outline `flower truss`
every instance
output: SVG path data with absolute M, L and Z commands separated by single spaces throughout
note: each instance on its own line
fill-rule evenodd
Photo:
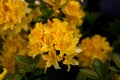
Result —
M 107 58 L 109 61 L 109 56 L 108 51 L 109 53 L 112 49 L 112 47 L 110 47 L 110 45 L 108 41 L 107 42 L 105 37 L 101 37 L 100 35 L 96 35 L 91 38 L 86 38 L 82 40 L 81 45 L 80 45 L 82 50 L 82 54 L 80 54 L 78 55 L 80 63 L 80 65 L 84 67 L 86 67 L 90 66 L 88 67 L 92 66 L 94 58 L 98 58 L 99 59 L 103 62 L 105 62 Z M 86 59 L 83 58 L 87 57 L 86 58 Z
M 52 22 L 48 20 L 46 24 L 38 23 L 36 23 L 35 27 L 31 32 L 29 36 L 29 44 L 30 52 L 29 50 L 28 55 L 33 57 L 33 59 L 36 55 L 41 54 L 42 54 L 43 58 L 43 59 L 47 60 L 46 68 L 47 67 L 51 67 L 49 66 L 54 65 L 55 68 L 58 69 L 60 68 L 58 64 L 58 61 L 60 61 L 64 59 L 65 59 L 66 62 L 66 59 L 69 59 L 67 58 L 63 58 L 69 56 L 74 54 L 75 55 L 70 59 L 73 59 L 74 56 L 77 55 L 76 51 L 75 50 L 79 47 L 75 46 L 78 44 L 80 36 L 81 36 L 78 32 L 75 26 L 76 25 L 70 25 L 68 22 L 64 21 L 63 22 L 57 19 L 53 19 L 53 21 Z M 71 62 L 70 64 L 70 62 L 69 60 L 69 63 L 65 63 L 65 64 L 69 65 L 75 62 Z M 58 55 L 56 51 L 60 51 Z M 78 65 L 78 63 L 77 61 L 76 64 L 73 65 Z M 48 52 L 48 54 L 45 54 L 43 53 Z M 71 60 L 71 61 L 75 61 L 73 60 Z
M 82 7 L 83 0 L 0 0 L 0 80 L 44 80 L 47 75 L 47 80 L 51 80 L 48 76 L 50 71 L 48 70 L 54 69 L 54 71 L 68 71 L 65 73 L 68 73 L 72 71 L 73 67 L 77 67 L 78 71 L 75 73 L 79 72 L 77 78 L 77 80 L 83 80 L 81 79 L 88 80 L 92 80 L 94 76 L 94 80 L 110 80 L 104 76 L 108 76 L 113 73 L 115 73 L 115 75 L 111 76 L 117 80 L 119 80 L 119 73 L 116 71 L 120 72 L 120 67 L 119 54 L 113 53 L 114 47 L 112 47 L 110 42 L 109 41 L 106 36 L 103 36 L 99 34 L 91 35 L 91 38 L 90 36 L 86 36 L 86 33 L 84 33 L 84 29 L 82 28 L 85 24 L 84 21 L 87 14 L 84 10 L 83 5 Z M 99 71 L 102 71 L 103 67 L 108 69 L 108 66 L 104 67 L 104 65 L 108 60 L 108 65 L 111 61 L 116 66 L 110 66 L 108 71 L 112 71 L 110 72 L 105 71 L 107 72 L 105 74 Z M 63 79 L 59 79 L 60 75 L 58 78 L 53 80 L 64 80 Z M 117 66 L 119 68 L 113 68 Z M 63 78 L 63 76 L 65 76 L 61 74 Z M 71 78 L 71 80 L 75 80 L 73 79 Z M 86 76 L 83 78 L 81 77 Z M 92 73 L 92 78 L 91 76 Z M 68 80 L 70 79 L 65 79 Z
M 26 1 L 16 0 L 0 0 L 0 33 L 2 34 L 6 32 L 6 30 L 9 31 L 7 30 L 12 30 L 16 33 L 21 31 L 22 27 L 24 29 L 26 29 L 29 22 L 29 20 L 27 16 L 26 16 L 29 12 L 30 14 L 31 9 L 29 8 L 28 7 L 28 3 L 24 2 Z

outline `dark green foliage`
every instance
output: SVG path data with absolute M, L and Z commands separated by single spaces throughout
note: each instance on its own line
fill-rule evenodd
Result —
M 109 66 L 110 68 L 109 63 L 107 60 L 105 63 L 103 63 L 98 59 L 94 59 L 93 68 L 94 69 L 88 68 L 84 68 L 79 70 L 81 71 L 78 73 L 77 80 L 108 80 L 112 79 L 113 73 L 113 72 L 109 70 Z
M 27 6 L 33 9 L 35 8 L 35 3 L 34 5 L 35 1 L 36 0 L 24 0 L 26 1 L 30 4 Z
M 3 66 L 0 66 L 0 75 L 3 71 Z
M 49 18 L 50 20 L 54 17 L 52 15 L 54 11 L 52 11 L 54 10 L 50 8 L 41 2 L 40 7 L 40 9 L 43 15 L 39 16 L 38 21 L 43 22 L 41 23 L 46 23 Z
M 19 64 L 16 64 L 16 73 L 14 74 L 7 74 L 7 77 L 6 75 L 5 80 L 42 80 L 43 76 L 41 75 L 44 75 L 44 70 L 40 68 L 39 68 L 36 66 L 39 61 L 40 57 L 40 55 L 38 55 L 34 58 L 27 56 L 22 56 L 18 55 L 15 57 L 17 61 Z M 19 65 L 23 68 L 18 67 Z

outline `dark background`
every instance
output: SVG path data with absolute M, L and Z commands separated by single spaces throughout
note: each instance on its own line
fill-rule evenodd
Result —
M 114 52 L 120 53 L 120 0 L 85 0 L 85 4 L 84 2 L 85 6 L 84 11 L 85 11 L 85 15 L 81 31 L 83 36 L 81 40 L 87 37 L 90 37 L 96 34 L 100 34 L 102 36 L 106 37 L 108 41 L 109 41 L 111 46 L 114 47 Z
M 87 4 L 89 12 L 90 11 L 98 11 L 98 10 L 102 13 L 107 15 L 111 15 L 114 16 L 112 15 L 116 16 L 120 16 L 120 0 L 85 0 L 86 5 Z

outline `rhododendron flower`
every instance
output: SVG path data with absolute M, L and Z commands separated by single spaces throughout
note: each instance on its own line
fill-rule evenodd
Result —
M 78 55 L 79 60 L 80 62 L 80 66 L 85 67 L 89 67 L 93 64 L 93 60 L 96 58 L 100 59 L 102 62 L 105 62 L 106 59 L 109 59 L 109 55 L 108 52 L 112 51 L 112 47 L 110 45 L 108 41 L 107 42 L 105 37 L 101 37 L 100 35 L 96 35 L 91 38 L 88 38 L 88 37 L 82 40 L 81 44 L 80 45 L 81 50 L 82 48 L 82 53 Z
M 64 6 L 62 9 L 62 10 L 65 14 L 66 16 L 66 20 L 72 24 L 81 25 L 82 25 L 83 21 L 82 19 L 85 15 L 85 13 L 84 13 L 82 8 L 81 7 L 80 3 L 78 1 L 72 0 L 71 1 L 67 1 L 69 2 L 65 5 Z
M 55 69 L 60 69 L 58 62 L 59 61 L 61 61 L 61 58 L 58 56 L 57 56 L 55 51 L 53 50 L 51 50 L 47 53 L 49 54 L 43 54 L 43 59 L 47 61 L 46 64 L 45 68 L 46 67 L 47 68 L 52 66 L 53 65 Z
M 26 26 L 29 21 L 26 16 L 27 13 L 30 13 L 31 9 L 27 7 L 28 5 L 25 1 L 17 0 L 4 0 L 6 1 L 0 0 L 0 28 L 2 28 L 1 31 L 3 31 L 9 29 L 10 29 L 16 32 L 20 32 L 22 28 Z
M 79 64 L 78 60 L 74 59 L 74 58 L 76 54 L 75 55 L 73 54 L 69 55 L 67 55 L 64 57 L 65 59 L 63 62 L 64 65 L 65 63 L 68 67 L 68 70 L 66 71 L 70 71 L 70 65 L 79 65 Z
M 33 57 L 33 59 L 36 55 L 41 54 L 42 54 L 44 60 L 45 59 L 47 61 L 47 65 L 45 66 L 50 67 L 52 65 L 54 65 L 55 68 L 59 68 L 57 62 L 60 61 L 55 59 L 58 57 L 62 58 L 61 60 L 63 59 L 64 55 L 70 55 L 74 54 L 74 56 L 78 54 L 76 50 L 77 49 L 79 48 L 75 45 L 77 45 L 79 41 L 79 38 L 82 36 L 78 33 L 80 32 L 77 30 L 75 25 L 70 25 L 68 22 L 64 21 L 63 22 L 57 19 L 53 19 L 53 21 L 52 23 L 49 19 L 47 23 L 48 24 L 36 23 L 35 27 L 31 32 L 29 36 L 29 47 L 30 51 L 29 51 L 28 55 Z M 52 62 L 48 60 L 55 60 L 55 62 Z M 57 50 L 59 51 L 59 55 L 57 55 Z M 49 53 L 45 55 L 42 53 L 45 53 L 47 52 Z M 46 57 L 49 56 L 50 58 Z M 51 51 L 52 49 L 52 53 Z
M 6 39 L 3 45 L 3 50 L 1 51 L 2 55 L 0 55 L 0 59 L 1 63 L 10 73 L 14 73 L 15 63 L 16 62 L 15 57 L 17 55 L 25 55 L 26 54 L 28 49 L 27 49 L 26 45 L 27 46 L 26 40 L 22 39 L 23 38 L 19 35 L 18 35 L 16 36 L 15 36 L 11 39 Z

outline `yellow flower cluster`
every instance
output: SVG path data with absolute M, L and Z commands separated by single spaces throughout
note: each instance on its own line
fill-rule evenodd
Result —
M 27 7 L 28 5 L 25 1 L 19 0 L 0 0 L 0 32 L 4 31 L 8 29 L 10 29 L 16 32 L 20 32 L 21 30 L 21 28 L 26 27 L 28 20 L 27 22 L 26 14 L 30 12 L 32 10 Z
M 108 52 L 113 50 L 112 49 L 110 46 L 109 42 L 105 40 L 107 39 L 104 37 L 99 36 L 101 35 L 96 35 L 91 38 L 87 38 L 83 39 L 80 45 L 81 49 L 82 49 L 82 53 L 78 55 L 79 60 L 80 64 L 80 66 L 85 67 L 91 67 L 92 64 L 94 59 L 97 58 L 101 60 L 103 62 L 107 59 L 109 59 L 109 55 Z
M 83 22 L 82 18 L 85 16 L 85 13 L 84 13 L 82 8 L 81 7 L 80 3 L 77 1 L 71 0 L 73 1 L 68 1 L 68 2 L 62 9 L 66 16 L 66 20 L 72 24 L 81 25 Z
M 11 39 L 6 39 L 3 45 L 3 50 L 1 51 L 2 55 L 0 55 L 0 59 L 1 63 L 10 73 L 14 73 L 15 65 L 16 60 L 15 59 L 15 55 L 25 55 L 27 52 L 27 47 L 26 49 L 27 44 L 25 40 L 23 39 L 22 38 L 20 35 L 16 35 L 18 36 L 15 36 Z
M 41 0 L 44 2 L 52 6 L 54 10 L 61 8 L 63 5 L 67 3 L 67 0 Z
M 43 59 L 47 61 L 46 63 L 46 67 L 49 67 L 53 65 L 56 69 L 60 69 L 59 64 L 58 66 L 58 61 L 60 61 L 64 59 L 63 63 L 68 65 L 72 64 L 70 65 L 78 65 L 78 62 L 72 58 L 76 55 L 77 55 L 76 51 L 77 47 L 76 45 L 78 44 L 80 36 L 82 36 L 78 33 L 80 32 L 76 29 L 75 25 L 70 25 L 68 22 L 64 21 L 63 22 L 57 19 L 53 19 L 53 21 L 48 20 L 47 24 L 37 23 L 36 23 L 35 27 L 31 32 L 29 36 L 29 46 L 30 50 L 28 54 L 30 56 L 34 57 L 39 54 L 42 54 L 43 58 Z M 59 53 L 58 53 L 55 51 L 59 51 Z M 47 53 L 48 54 L 43 54 L 43 53 Z M 70 56 L 70 58 L 67 57 Z
M 44 0 L 42 1 L 52 6 L 56 13 L 57 10 L 58 12 L 61 7 L 63 13 L 64 13 L 66 17 L 65 20 L 66 20 L 70 23 L 72 24 L 76 24 L 77 26 L 82 25 L 83 22 L 82 18 L 85 16 L 85 12 L 84 14 L 82 7 L 81 9 L 81 4 L 76 0 Z

